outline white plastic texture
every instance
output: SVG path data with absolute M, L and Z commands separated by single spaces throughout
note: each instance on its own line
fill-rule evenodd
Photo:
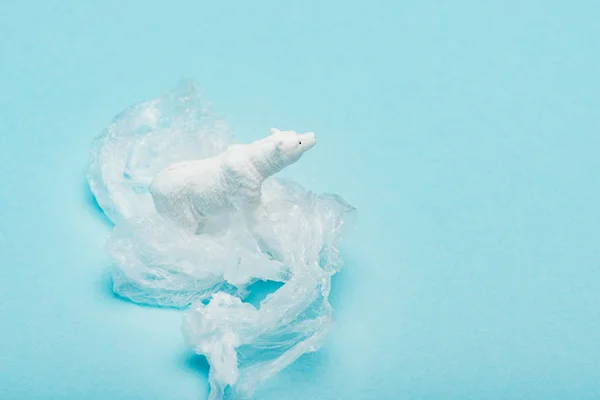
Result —
M 270 176 L 286 165 L 279 157 L 276 167 L 260 175 L 259 205 L 245 197 L 231 208 L 203 211 L 202 216 L 227 214 L 208 230 L 201 217 L 192 224 L 183 223 L 168 212 L 157 213 L 150 190 L 151 185 L 169 165 L 183 161 L 219 158 L 235 142 L 228 126 L 211 112 L 207 104 L 193 83 L 184 83 L 176 90 L 155 100 L 139 104 L 119 115 L 93 145 L 89 175 L 90 186 L 101 208 L 116 225 L 108 243 L 108 250 L 113 262 L 114 292 L 139 304 L 185 308 L 183 331 L 186 343 L 197 353 L 205 355 L 210 365 L 210 400 L 251 397 L 257 383 L 273 375 L 305 353 L 317 350 L 329 328 L 332 311 L 328 300 L 331 278 L 341 267 L 338 245 L 344 231 L 353 225 L 356 210 L 337 195 L 311 193 L 292 181 L 283 181 Z M 256 307 L 245 301 L 249 285 L 259 280 L 282 281 L 282 286 L 268 296 Z M 267 138 L 254 144 L 273 140 L 291 134 L 275 131 Z M 305 137 L 309 146 L 288 159 L 296 161 L 296 156 L 315 144 Z M 248 210 L 252 211 L 253 218 L 248 220 Z M 197 223 L 198 227 L 192 231 L 189 227 Z

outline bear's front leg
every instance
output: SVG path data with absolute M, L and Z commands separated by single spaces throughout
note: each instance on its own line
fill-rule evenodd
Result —
M 195 234 L 198 235 L 202 233 L 204 233 L 204 231 L 206 224 L 206 218 L 203 218 L 199 220 L 198 219 Z
M 253 229 L 261 220 L 264 220 L 266 213 L 262 204 L 260 192 L 259 190 L 259 195 L 248 196 L 247 194 L 242 196 L 238 195 L 229 197 L 229 199 L 234 209 L 241 213 L 249 229 Z
M 258 223 L 258 218 L 262 204 L 262 197 L 261 188 L 264 178 L 252 163 L 246 154 L 241 151 L 229 153 L 223 168 L 223 173 L 228 202 L 234 210 L 242 213 L 250 229 Z
M 258 198 L 253 198 L 250 202 L 246 203 L 244 208 L 242 210 L 245 219 L 247 224 L 250 229 L 254 228 L 262 219 L 263 221 L 264 208 L 261 201 L 260 197 L 256 197 Z
M 224 234 L 229 226 L 230 222 L 229 214 L 223 213 L 220 214 L 208 216 L 203 219 L 199 221 L 198 228 L 195 234 L 205 234 L 214 236 L 218 236 Z
M 244 216 L 248 226 L 251 231 L 262 222 L 266 221 L 267 217 L 266 209 L 261 203 L 253 208 L 245 211 Z

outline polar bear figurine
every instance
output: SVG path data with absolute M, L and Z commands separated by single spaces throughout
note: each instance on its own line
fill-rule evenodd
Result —
M 150 192 L 156 209 L 159 214 L 168 218 L 184 229 L 198 234 L 203 232 L 208 219 L 213 216 L 225 216 L 234 211 L 239 211 L 251 217 L 261 204 L 261 187 L 264 180 L 299 160 L 303 153 L 312 148 L 317 143 L 314 132 L 299 134 L 293 131 L 282 131 L 273 128 L 269 136 L 249 144 L 233 144 L 222 153 L 210 158 L 179 162 L 169 166 L 159 173 L 150 185 Z

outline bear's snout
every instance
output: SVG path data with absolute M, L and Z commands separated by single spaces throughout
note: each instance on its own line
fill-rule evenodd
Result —
M 306 151 L 312 148 L 316 143 L 316 137 L 314 132 L 311 132 L 299 135 L 304 151 Z

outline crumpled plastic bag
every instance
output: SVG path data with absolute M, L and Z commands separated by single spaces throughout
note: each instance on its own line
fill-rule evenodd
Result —
M 223 120 L 212 113 L 209 106 L 193 83 L 186 82 L 174 91 L 154 100 L 134 106 L 117 116 L 111 125 L 94 141 L 88 179 L 98 204 L 116 225 L 107 245 L 113 264 L 113 285 L 116 293 L 140 304 L 185 308 L 183 332 L 186 343 L 197 353 L 205 355 L 210 365 L 210 399 L 251 397 L 257 384 L 281 370 L 305 353 L 317 350 L 329 329 L 332 311 L 328 299 L 332 277 L 342 265 L 338 248 L 341 237 L 354 222 L 356 211 L 339 196 L 331 194 L 315 195 L 292 181 L 269 178 L 263 184 L 264 215 L 250 229 L 241 215 L 232 214 L 228 226 L 218 233 L 189 234 L 155 212 L 148 189 L 153 177 L 170 163 L 216 155 L 234 142 L 233 134 Z M 282 286 L 263 300 L 258 307 L 244 301 L 248 294 L 248 287 L 258 280 L 283 282 Z

